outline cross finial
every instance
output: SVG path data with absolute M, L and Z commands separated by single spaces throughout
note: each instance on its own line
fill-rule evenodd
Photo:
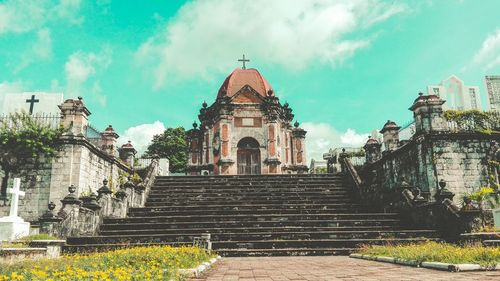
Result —
M 245 62 L 249 62 L 250 61 L 249 59 L 245 59 L 245 55 L 243 53 L 243 57 L 244 58 L 240 59 L 237 60 L 243 63 L 242 69 L 246 69 L 246 67 Z

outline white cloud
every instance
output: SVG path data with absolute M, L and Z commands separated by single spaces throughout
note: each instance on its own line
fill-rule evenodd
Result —
M 40 29 L 46 24 L 51 21 L 57 22 L 59 20 L 63 19 L 73 24 L 77 24 L 83 22 L 83 17 L 78 15 L 80 8 L 81 0 L 62 0 L 58 1 L 50 0 L 38 0 L 34 1 L 30 0 L 8 0 L 0 4 L 0 34 L 9 32 L 18 33 L 22 33 Z
M 135 149 L 137 150 L 139 155 L 143 153 L 147 148 L 154 136 L 163 133 L 166 129 L 163 123 L 159 121 L 155 121 L 154 123 L 150 124 L 143 124 L 136 126 L 128 128 L 120 138 L 119 140 L 120 144 L 124 144 L 130 140 Z
M 107 68 L 112 63 L 112 51 L 109 46 L 105 46 L 97 53 L 92 52 L 88 53 L 80 51 L 74 53 L 70 55 L 65 65 L 66 85 L 67 94 L 76 96 L 84 94 L 86 89 L 85 86 L 87 81 L 95 76 L 98 72 Z M 99 83 L 94 82 L 94 83 L 91 89 L 87 89 L 87 92 L 94 92 L 100 95 L 101 93 Z
M 481 49 L 474 55 L 473 62 L 475 65 L 479 65 L 483 66 L 485 70 L 489 70 L 495 67 L 500 66 L 500 27 L 495 33 L 488 36 L 483 43 Z
M 307 150 L 306 152 L 309 159 L 321 160 L 323 153 L 327 153 L 330 148 L 341 147 L 360 147 L 364 145 L 369 135 L 370 134 L 359 134 L 354 130 L 349 128 L 345 133 L 341 133 L 329 124 L 325 123 L 319 123 L 305 122 L 300 126 L 307 131 L 306 140 Z
M 152 67 L 156 88 L 163 86 L 166 80 L 176 78 L 181 79 L 195 76 L 205 78 L 211 78 L 213 72 L 225 72 L 236 65 L 236 59 L 244 52 L 257 66 L 259 62 L 277 64 L 292 70 L 299 70 L 314 63 L 328 64 L 333 66 L 342 62 L 352 56 L 357 51 L 370 45 L 372 38 L 357 38 L 355 32 L 364 29 L 404 11 L 407 7 L 399 3 L 389 3 L 377 0 L 328 0 L 298 1 L 280 0 L 272 1 L 262 0 L 244 1 L 222 0 L 190 1 L 182 7 L 174 18 L 163 26 L 157 33 L 142 44 L 136 53 L 136 60 L 147 67 Z
M 341 143 L 346 146 L 351 147 L 359 147 L 363 146 L 366 142 L 370 134 L 367 133 L 363 134 L 359 134 L 353 129 L 349 128 L 341 137 Z
M 46 28 L 41 28 L 37 33 L 37 40 L 32 44 L 31 48 L 27 51 L 22 53 L 21 61 L 16 66 L 13 73 L 16 73 L 22 70 L 31 64 L 38 61 L 46 61 L 51 59 L 53 54 L 52 47 L 52 40 L 51 33 L 50 29 Z
M 9 93 L 17 93 L 22 92 L 24 87 L 23 86 L 21 82 L 10 82 L 4 81 L 0 83 L 0 94 Z

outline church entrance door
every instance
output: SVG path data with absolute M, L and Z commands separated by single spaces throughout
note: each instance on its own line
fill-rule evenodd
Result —
M 261 174 L 260 157 L 260 151 L 258 142 L 254 139 L 250 137 L 245 137 L 239 141 L 238 145 L 237 156 L 238 174 L 245 175 L 250 175 Z

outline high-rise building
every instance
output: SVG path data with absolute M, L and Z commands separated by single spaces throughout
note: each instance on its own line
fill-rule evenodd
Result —
M 444 111 L 445 110 L 453 109 L 458 110 L 467 110 L 474 109 L 481 110 L 481 103 L 479 87 L 477 86 L 466 86 L 463 81 L 456 76 L 452 74 L 448 79 L 444 80 L 438 85 L 431 85 L 427 87 L 427 91 L 428 95 L 434 94 L 447 101 L 443 106 Z
M 488 97 L 489 107 L 491 111 L 500 111 L 500 75 L 497 75 L 493 76 L 485 76 L 485 80 L 486 88 L 488 95 Z

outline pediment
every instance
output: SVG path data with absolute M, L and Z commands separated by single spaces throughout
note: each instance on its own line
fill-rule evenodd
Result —
M 263 97 L 254 89 L 249 85 L 247 84 L 235 93 L 231 99 L 231 102 L 236 103 L 255 103 L 259 104 L 263 102 Z

